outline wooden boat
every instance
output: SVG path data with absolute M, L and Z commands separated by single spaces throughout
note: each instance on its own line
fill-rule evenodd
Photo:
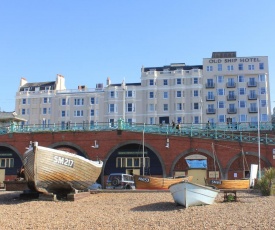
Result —
M 98 161 L 92 161 L 78 155 L 59 150 L 38 146 L 38 142 L 34 142 L 23 155 L 23 162 L 25 174 L 25 178 L 28 183 L 28 187 L 32 190 L 46 194 L 50 193 L 57 194 L 67 194 L 76 190 L 85 190 L 97 180 L 102 170 L 103 163 Z
M 176 204 L 182 205 L 186 207 L 187 208 L 191 206 L 204 205 L 208 205 L 213 204 L 219 192 L 219 190 L 208 186 L 205 186 L 193 183 L 187 181 L 183 181 L 169 186 L 169 189 L 171 193 Z
M 172 184 L 177 183 L 183 181 L 191 181 L 193 178 L 193 176 L 186 177 L 172 178 L 161 178 L 149 176 L 138 175 L 134 175 L 134 178 L 136 189 L 158 189 L 156 190 L 163 189 L 168 189 L 168 187 Z
M 211 181 L 211 179 L 209 184 L 214 186 L 218 188 L 219 189 L 229 189 L 227 190 L 234 189 L 249 189 L 250 187 L 250 180 L 248 179 L 238 179 L 234 180 L 215 180 Z

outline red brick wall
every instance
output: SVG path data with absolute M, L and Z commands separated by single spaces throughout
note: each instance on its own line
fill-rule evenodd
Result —
M 58 132 L 30 133 L 18 134 L 18 133 L 2 135 L 0 137 L 0 147 L 4 145 L 9 146 L 16 150 L 19 154 L 23 155 L 24 151 L 31 141 L 38 141 L 39 145 L 48 147 L 51 146 L 55 147 L 61 144 L 70 146 L 73 145 L 83 151 L 90 159 L 95 160 L 99 157 L 101 159 L 105 159 L 115 149 L 128 143 L 134 142 L 142 143 L 142 133 L 123 131 L 120 136 L 116 131 L 102 131 L 100 132 Z M 203 153 L 206 152 L 212 153 L 212 143 L 214 143 L 215 148 L 215 152 L 222 168 L 225 169 L 235 156 L 241 153 L 241 149 L 254 155 L 247 154 L 246 157 L 247 161 L 256 163 L 258 162 L 257 154 L 258 154 L 258 143 L 243 143 L 223 140 L 225 141 L 209 139 L 195 138 L 175 136 L 169 136 L 170 148 L 165 148 L 166 140 L 166 135 L 156 134 L 145 134 L 145 145 L 150 148 L 156 153 L 159 154 L 165 166 L 166 175 L 169 175 L 172 170 L 173 163 L 178 156 L 188 151 L 191 153 L 197 153 L 208 156 Z M 261 163 L 262 167 L 275 166 L 275 160 L 273 160 L 272 149 L 273 151 L 274 145 L 269 145 L 261 144 Z M 91 147 L 94 143 L 96 139 L 100 147 L 96 149 Z M 233 162 L 232 167 L 237 167 L 238 162 Z M 177 167 L 184 163 L 180 160 L 176 166 Z M 211 159 L 208 155 L 209 163 Z M 233 176 L 229 172 L 229 177 Z

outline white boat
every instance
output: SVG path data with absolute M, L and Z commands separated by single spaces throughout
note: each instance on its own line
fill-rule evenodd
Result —
M 193 183 L 187 181 L 184 181 L 170 185 L 169 188 L 174 200 L 177 204 L 185 206 L 187 208 L 191 206 L 204 205 L 208 205 L 213 204 L 219 192 L 219 190 L 208 186 L 205 186 Z

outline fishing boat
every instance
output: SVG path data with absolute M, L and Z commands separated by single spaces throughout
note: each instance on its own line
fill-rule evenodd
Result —
M 164 189 L 168 189 L 168 187 L 172 184 L 173 184 L 184 181 L 191 181 L 193 178 L 193 176 L 182 177 L 174 178 L 165 178 L 155 177 L 144 175 L 134 175 L 134 178 L 136 189 L 157 189 L 155 190 Z
M 45 147 L 39 146 L 37 142 L 33 142 L 29 147 L 24 154 L 23 159 L 25 178 L 27 180 L 28 186 L 31 190 L 46 194 L 52 193 L 55 194 L 67 194 L 71 192 L 76 192 L 76 190 L 85 190 L 92 184 L 96 182 L 102 170 L 103 161 L 92 161 L 72 153 Z
M 234 180 L 216 180 L 211 181 L 210 179 L 210 184 L 213 185 L 219 189 L 229 189 L 227 190 L 234 189 L 249 189 L 250 187 L 250 180 L 248 179 L 238 179 Z
M 205 205 L 209 205 L 213 204 L 219 192 L 219 190 L 208 186 L 205 186 L 186 181 L 183 181 L 169 186 L 169 189 L 173 197 L 175 203 L 186 207 L 187 208 L 191 206 Z

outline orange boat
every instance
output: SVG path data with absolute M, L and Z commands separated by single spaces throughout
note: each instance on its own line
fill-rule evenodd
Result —
M 168 189 L 169 186 L 176 183 L 184 181 L 188 181 L 190 182 L 193 178 L 193 176 L 186 177 L 172 178 L 165 178 L 148 176 L 138 175 L 134 175 L 134 178 L 136 189 L 151 189 L 149 190 L 156 189 L 156 190 L 163 189 Z
M 250 187 L 250 180 L 248 179 L 238 179 L 236 180 L 220 180 L 218 184 L 217 181 L 215 184 L 210 182 L 211 185 L 213 185 L 219 189 L 249 189 Z

